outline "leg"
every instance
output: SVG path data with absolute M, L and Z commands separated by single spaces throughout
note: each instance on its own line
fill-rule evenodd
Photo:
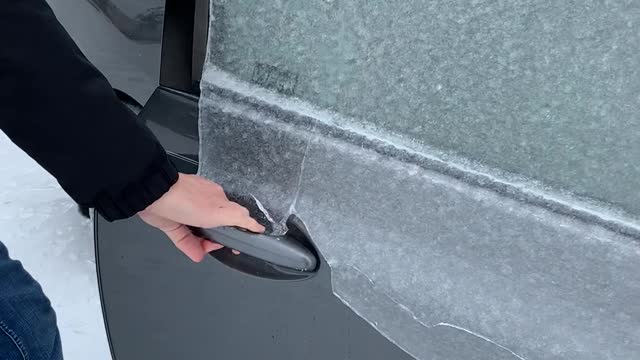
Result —
M 42 291 L 40 285 L 25 271 L 20 262 L 10 259 L 6 248 L 0 241 L 0 358 L 4 360 L 62 360 L 62 355 L 59 332 L 56 323 L 56 317 L 49 301 Z

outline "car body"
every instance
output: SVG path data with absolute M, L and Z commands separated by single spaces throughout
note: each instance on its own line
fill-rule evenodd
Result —
M 93 0 L 86 2 L 50 1 L 57 15 L 90 60 L 104 72 L 125 103 L 142 108 L 139 115 L 166 148 L 179 171 L 207 175 L 235 193 L 254 193 L 280 220 L 297 214 L 300 243 L 317 257 L 318 266 L 306 272 L 284 270 L 257 258 L 221 250 L 199 264 L 191 263 L 157 232 L 136 218 L 113 223 L 95 218 L 96 251 L 103 310 L 114 359 L 499 359 L 619 359 L 640 357 L 640 295 L 637 189 L 638 128 L 632 112 L 637 109 L 638 76 L 631 66 L 639 48 L 632 41 L 638 15 L 622 5 L 598 4 L 570 7 L 525 1 L 493 6 L 484 2 L 457 6 L 441 0 L 425 6 L 411 0 L 400 5 L 334 1 L 256 4 L 234 1 Z

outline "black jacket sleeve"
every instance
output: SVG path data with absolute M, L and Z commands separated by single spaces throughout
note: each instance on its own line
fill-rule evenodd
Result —
M 94 207 L 108 220 L 116 220 L 132 216 L 159 198 L 176 182 L 178 177 L 165 152 L 151 132 L 120 102 L 106 79 L 84 56 L 60 24 L 44 0 L 0 0 L 0 128 L 19 146 L 55 177 L 66 192 L 80 205 Z

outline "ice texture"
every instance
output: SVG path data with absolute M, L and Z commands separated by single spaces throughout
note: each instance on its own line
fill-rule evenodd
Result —
M 601 78 L 590 63 L 571 63 L 583 42 L 570 46 L 574 33 L 565 31 L 556 10 L 591 23 L 571 22 L 573 31 L 625 15 L 613 10 L 608 18 L 602 6 L 628 8 L 620 2 L 593 3 L 594 16 L 588 15 L 578 3 L 571 9 L 559 5 L 521 1 L 491 4 L 479 1 L 455 9 L 438 0 L 419 8 L 414 1 L 369 6 L 358 2 L 328 1 L 315 3 L 278 1 L 257 5 L 235 1 L 212 1 L 209 50 L 201 85 L 200 116 L 200 174 L 222 184 L 229 191 L 254 195 L 280 225 L 292 212 L 304 221 L 315 244 L 330 267 L 334 294 L 388 339 L 417 359 L 640 359 L 640 228 L 635 211 L 638 149 L 630 117 L 595 116 L 588 105 L 597 98 L 604 109 L 635 109 L 626 86 L 632 75 L 602 82 L 607 86 L 618 80 L 623 96 L 581 86 Z M 376 38 L 389 46 L 374 58 L 353 57 L 368 64 L 340 73 L 347 44 L 341 32 L 323 31 L 323 26 L 340 26 L 349 33 L 353 21 L 371 22 L 353 44 L 373 46 L 369 38 L 384 19 L 390 22 Z M 517 46 L 531 48 L 531 63 L 505 62 L 495 42 L 516 38 L 518 31 L 524 33 Z M 430 76 L 448 78 L 447 84 L 457 84 L 446 96 L 444 102 L 406 84 L 430 84 L 417 69 L 418 65 Z M 520 25 L 525 19 L 533 26 L 547 20 L 555 37 L 547 38 L 550 56 L 566 55 L 564 63 L 542 66 L 543 42 L 529 39 L 546 34 Z M 421 52 L 428 42 L 445 68 L 410 63 L 394 49 L 411 40 L 416 48 L 406 45 L 404 52 Z M 404 84 L 391 82 L 394 67 L 407 69 Z M 474 38 L 488 48 L 471 47 L 467 57 L 456 53 Z M 558 86 L 575 81 L 579 86 L 557 98 Z M 585 41 L 604 41 L 609 33 L 584 33 Z M 533 113 L 546 101 L 557 100 L 545 116 Z M 438 26 L 436 30 L 408 32 L 409 26 Z M 475 159 L 469 160 L 447 153 L 448 146 Z M 331 88 L 326 84 L 349 74 L 344 83 Z M 423 128 L 412 134 L 402 126 L 412 123 Z M 464 22 L 449 24 L 456 10 Z M 525 87 L 536 95 L 523 103 Z M 600 202 L 577 198 L 573 195 L 591 195 Z M 477 22 L 484 25 L 467 29 L 464 24 Z M 608 65 L 634 70 L 614 61 Z M 416 13 L 422 14 L 425 24 L 419 25 Z M 305 63 L 295 69 L 287 61 Z M 555 141 L 568 146 L 558 151 Z M 336 72 L 334 79 L 323 72 Z
M 462 2 L 409 0 L 401 1 L 278 1 L 258 2 L 231 0 L 212 2 L 210 60 L 220 68 L 248 81 L 289 94 L 335 112 L 377 125 L 381 128 L 489 165 L 540 180 L 555 187 L 611 203 L 640 216 L 640 124 L 640 70 L 640 2 L 623 0 L 545 1 L 520 0 L 506 1 L 475 0 Z
M 200 133 L 201 141 L 200 162 L 200 174 L 206 177 L 215 179 L 218 183 L 224 184 L 225 191 L 231 193 L 250 194 L 260 201 L 263 206 L 271 211 L 271 216 L 277 224 L 284 224 L 298 192 L 300 175 L 309 135 L 292 130 L 288 132 L 278 128 L 288 126 L 267 120 L 261 123 L 243 121 L 243 113 L 234 113 L 231 102 L 228 106 L 208 93 L 203 94 L 200 109 L 200 119 L 213 119 L 213 124 L 201 123 Z M 207 106 L 208 101 L 219 106 Z M 256 111 L 253 117 L 261 115 Z
M 526 196 L 508 196 L 490 186 L 479 186 L 438 171 L 427 162 L 418 164 L 390 155 L 358 133 L 251 99 L 260 91 L 247 95 L 213 85 L 224 82 L 216 68 L 206 73 L 201 102 L 201 174 L 234 191 L 251 193 L 273 212 L 275 221 L 282 221 L 292 211 L 305 221 L 312 239 L 331 268 L 333 291 L 342 301 L 393 342 L 418 359 L 465 359 L 475 353 L 486 359 L 601 359 L 636 358 L 640 353 L 640 302 L 636 301 L 640 295 L 640 248 L 635 224 L 612 222 L 608 228 L 590 221 L 588 214 L 601 219 L 598 214 L 577 211 L 571 216 L 526 201 Z

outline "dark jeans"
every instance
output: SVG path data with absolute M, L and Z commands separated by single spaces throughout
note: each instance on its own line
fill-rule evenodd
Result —
M 25 271 L 20 262 L 9 258 L 8 252 L 5 246 L 0 241 L 0 359 L 5 360 L 62 360 L 62 353 L 59 332 L 56 323 L 56 317 L 49 300 L 44 294 L 39 284 Z

